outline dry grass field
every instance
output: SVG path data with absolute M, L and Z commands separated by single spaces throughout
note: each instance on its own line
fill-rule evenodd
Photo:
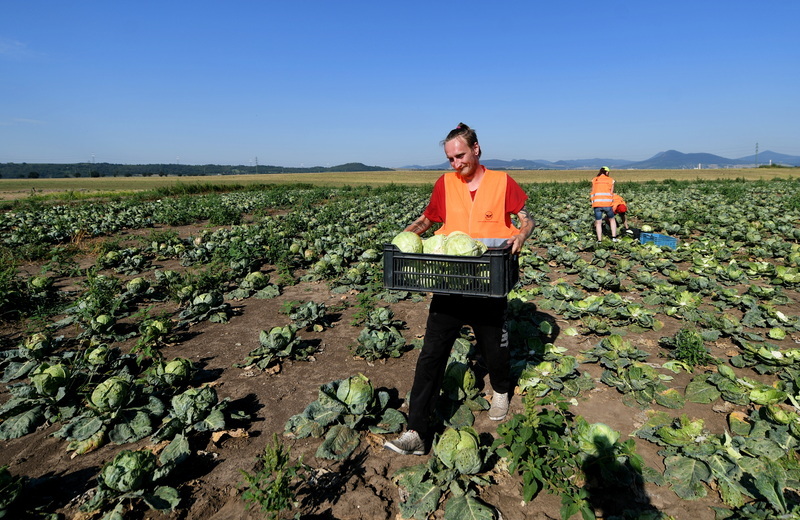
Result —
M 178 185 L 242 185 L 307 183 L 322 186 L 354 186 L 365 185 L 378 186 L 390 184 L 432 184 L 443 171 L 398 170 L 389 172 L 359 172 L 204 176 L 68 178 L 40 179 L 0 179 L 0 200 L 13 200 L 35 195 L 63 198 L 83 198 L 137 192 Z M 619 182 L 638 182 L 671 180 L 706 180 L 729 179 L 764 180 L 798 176 L 798 168 L 750 168 L 746 169 L 687 170 L 612 170 L 612 176 Z M 511 170 L 510 174 L 520 183 L 561 182 L 573 182 L 588 181 L 595 174 L 594 170 Z

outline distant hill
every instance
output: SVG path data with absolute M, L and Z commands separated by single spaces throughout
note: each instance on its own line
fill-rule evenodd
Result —
M 517 160 L 507 161 L 491 159 L 480 161 L 487 167 L 493 169 L 507 170 L 522 169 L 528 170 L 547 169 L 598 169 L 602 166 L 608 166 L 613 169 L 686 169 L 707 168 L 756 167 L 756 155 L 734 159 L 729 159 L 717 155 L 705 153 L 684 153 L 674 150 L 669 150 L 657 154 L 644 161 L 633 161 L 617 159 L 604 159 L 562 160 L 554 162 L 543 160 Z M 800 156 L 793 156 L 769 151 L 765 151 L 758 154 L 757 160 L 758 165 L 773 164 L 787 166 L 800 166 Z M 450 170 L 449 163 L 445 162 L 436 165 L 426 166 L 409 166 L 400 169 L 445 170 Z
M 598 169 L 602 166 L 608 166 L 618 169 L 626 167 L 633 162 L 619 159 L 610 159 L 594 158 L 596 159 L 572 160 L 564 160 L 558 161 L 552 164 L 568 169 Z
M 769 151 L 764 151 L 766 152 L 759 153 L 757 157 L 753 155 L 741 158 L 739 160 L 749 164 L 755 164 L 757 160 L 759 165 L 768 164 L 772 163 L 772 164 L 800 166 L 800 157 L 787 155 Z
M 635 169 L 686 169 L 707 168 L 752 167 L 756 166 L 756 155 L 734 159 L 729 159 L 717 155 L 705 153 L 682 153 L 674 150 L 659 153 L 647 160 L 628 164 L 626 168 Z M 758 154 L 758 166 L 770 163 L 787 166 L 800 166 L 800 156 L 792 156 L 768 151 Z
M 687 154 L 679 152 L 675 150 L 670 150 L 659 153 L 647 160 L 628 164 L 627 168 L 634 169 L 691 169 L 703 167 L 709 168 L 716 167 L 731 167 L 742 163 L 737 160 L 724 158 L 716 155 L 705 153 L 691 153 Z

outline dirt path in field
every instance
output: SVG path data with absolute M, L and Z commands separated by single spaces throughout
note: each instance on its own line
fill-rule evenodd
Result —
M 227 398 L 254 416 L 243 437 L 226 435 L 216 443 L 206 437 L 195 439 L 192 448 L 200 453 L 192 468 L 184 468 L 181 509 L 171 516 L 148 511 L 145 519 L 174 518 L 198 520 L 256 520 L 264 517 L 257 511 L 248 511 L 240 497 L 241 471 L 255 472 L 257 460 L 275 432 L 281 433 L 287 420 L 316 398 L 319 385 L 359 373 L 365 374 L 375 385 L 403 398 L 410 390 L 417 352 L 409 351 L 400 358 L 374 363 L 354 359 L 347 346 L 355 344 L 360 328 L 351 326 L 352 306 L 332 328 L 321 333 L 303 332 L 301 338 L 320 341 L 320 351 L 313 361 L 289 363 L 274 375 L 232 367 L 258 346 L 258 331 L 287 323 L 285 315 L 277 312 L 283 300 L 314 301 L 332 306 L 355 296 L 332 295 L 324 284 L 302 284 L 287 288 L 280 300 L 246 300 L 235 305 L 237 315 L 228 324 L 201 323 L 192 327 L 188 339 L 165 350 L 166 357 L 186 357 L 200 364 L 221 398 Z M 400 468 L 420 463 L 426 457 L 400 456 L 381 447 L 382 438 L 369 433 L 350 463 L 345 464 L 314 458 L 320 439 L 283 440 L 295 456 L 321 471 L 337 476 L 322 496 L 304 496 L 303 518 L 369 520 L 397 518 L 399 494 L 390 477 Z M 70 459 L 64 441 L 52 437 L 55 426 L 20 439 L 3 442 L 0 464 L 12 464 L 16 472 L 40 479 L 55 477 L 62 483 L 59 490 L 41 489 L 43 499 L 52 499 L 71 519 L 77 512 L 75 506 L 64 501 L 91 488 L 100 466 L 120 448 L 109 444 L 96 451 Z M 490 486 L 484 500 L 497 508 L 506 520 L 559 519 L 560 498 L 542 493 L 529 504 L 522 504 L 519 476 L 496 473 L 497 485 Z M 625 406 L 616 390 L 599 384 L 574 410 L 591 422 L 603 422 L 626 435 L 645 420 L 642 411 Z M 679 518 L 713 520 L 710 500 L 684 502 L 668 489 L 647 485 L 643 491 L 654 508 Z M 427 311 L 425 303 L 402 302 L 392 306 L 397 318 L 409 323 L 403 335 L 409 340 L 422 333 Z M 563 338 L 557 343 L 575 354 L 592 346 L 585 338 Z M 496 426 L 483 412 L 477 415 L 475 427 L 479 432 L 494 433 Z M 660 458 L 653 447 L 641 452 L 647 463 L 660 469 Z M 710 430 L 718 430 L 724 423 L 723 413 L 705 417 Z M 512 412 L 522 412 L 521 400 L 517 395 L 511 402 Z M 690 415 L 707 410 L 680 410 Z M 143 441 L 129 448 L 136 449 L 148 445 Z

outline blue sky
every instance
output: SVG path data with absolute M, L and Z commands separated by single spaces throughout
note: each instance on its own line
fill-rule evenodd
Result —
M 0 11 L 0 162 L 70 162 L 155 163 L 309 166 L 354 162 L 391 167 L 439 164 L 445 159 L 439 141 L 461 120 L 477 130 L 485 159 L 646 159 L 661 151 L 706 152 L 734 158 L 768 150 L 800 156 L 800 1 L 673 1 L 669 2 L 597 1 L 546 2 L 328 1 L 75 1 L 3 0 Z

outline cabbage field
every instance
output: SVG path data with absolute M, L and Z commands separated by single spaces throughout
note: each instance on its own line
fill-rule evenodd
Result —
M 674 249 L 630 237 L 596 243 L 586 182 L 522 184 L 537 225 L 520 256 L 520 281 L 510 294 L 508 322 L 516 387 L 508 418 L 498 424 L 486 418 L 491 389 L 468 327 L 454 344 L 436 413 L 442 425 L 427 456 L 400 456 L 381 447 L 383 439 L 404 430 L 406 404 L 431 294 L 387 290 L 383 286 L 382 248 L 425 209 L 432 186 L 364 186 L 264 185 L 183 193 L 168 190 L 60 203 L 32 197 L 4 206 L 0 225 L 0 518 L 157 519 L 239 519 L 272 518 L 359 519 L 429 518 L 446 519 L 764 519 L 800 517 L 800 179 L 618 182 L 617 189 L 629 203 L 628 223 L 678 240 Z

